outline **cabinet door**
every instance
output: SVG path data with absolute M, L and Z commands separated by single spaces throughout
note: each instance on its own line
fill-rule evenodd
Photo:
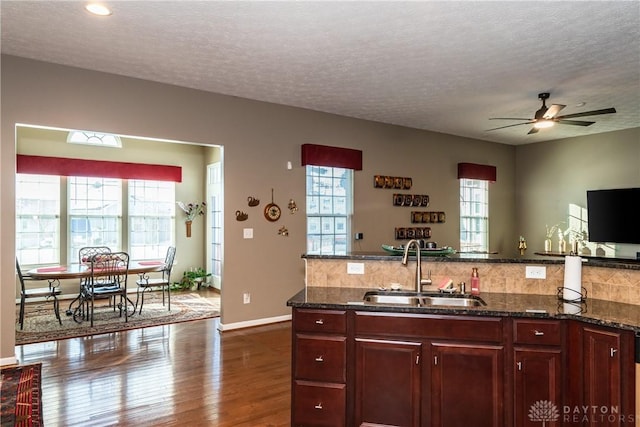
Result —
M 503 346 L 480 345 L 461 343 L 439 343 L 433 342 L 431 346 L 432 365 L 431 398 L 431 426 L 438 427 L 466 426 L 483 427 L 496 427 L 504 425 L 504 384 Z
M 619 416 L 607 417 L 600 417 L 603 410 L 610 411 L 623 409 L 621 374 L 621 350 L 620 333 L 588 327 L 583 328 L 583 369 L 584 387 L 583 404 L 591 408 L 600 408 L 595 415 L 590 413 L 586 418 L 589 426 L 622 426 Z
M 418 426 L 420 422 L 421 356 L 422 343 L 416 342 L 393 341 L 366 339 L 356 339 L 355 344 L 355 382 L 355 425 Z
M 546 427 L 556 427 L 561 425 L 562 409 L 562 382 L 561 365 L 562 361 L 560 349 L 550 349 L 516 348 L 514 352 L 514 361 L 515 365 L 514 372 L 514 403 L 515 427 L 539 427 L 541 420 Z

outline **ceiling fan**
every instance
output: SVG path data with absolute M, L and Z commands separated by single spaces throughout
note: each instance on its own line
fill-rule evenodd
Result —
M 550 127 L 556 123 L 563 124 L 581 126 L 589 126 L 596 123 L 592 121 L 566 120 L 572 118 L 597 115 L 605 114 L 616 113 L 615 108 L 609 108 L 584 112 L 569 114 L 561 116 L 556 115 L 567 106 L 559 104 L 553 104 L 548 108 L 544 102 L 549 98 L 550 93 L 540 93 L 538 96 L 542 103 L 542 107 L 536 111 L 533 119 L 525 118 L 491 118 L 488 120 L 525 120 L 525 122 L 489 129 L 486 131 L 491 131 L 515 126 L 531 124 L 533 126 L 528 134 L 538 133 L 539 129 Z

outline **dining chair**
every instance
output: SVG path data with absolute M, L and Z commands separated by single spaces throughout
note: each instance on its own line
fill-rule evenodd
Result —
M 168 305 L 168 311 L 171 310 L 170 302 L 171 272 L 175 257 L 176 249 L 174 246 L 170 246 L 167 250 L 161 277 L 155 278 L 149 278 L 148 276 L 142 277 L 136 281 L 137 286 L 136 309 L 140 300 L 140 305 L 139 314 L 141 314 L 144 301 L 144 293 L 154 288 L 161 287 L 163 306 L 165 305 L 165 290 L 166 290 Z
M 54 313 L 61 326 L 62 324 L 59 309 L 59 302 L 57 296 L 61 294 L 61 290 L 56 286 L 49 285 L 48 287 L 34 288 L 26 289 L 25 283 L 26 279 L 23 275 L 17 257 L 16 260 L 16 271 L 18 275 L 21 287 L 21 292 L 19 318 L 20 329 L 22 330 L 24 325 L 25 305 L 27 298 L 40 298 L 53 299 Z
M 78 261 L 80 265 L 89 265 L 91 257 L 97 254 L 111 253 L 111 249 L 106 246 L 92 246 L 88 247 L 83 247 L 79 249 L 78 254 Z M 71 301 L 67 310 L 66 313 L 69 317 L 73 313 L 72 308 L 73 304 L 80 300 L 81 296 L 82 287 L 85 281 L 89 280 L 89 278 L 81 278 L 80 280 L 78 296 Z
M 129 255 L 125 252 L 113 252 L 102 254 L 95 254 L 90 259 L 90 265 L 91 273 L 88 279 L 82 284 L 80 303 L 83 308 L 80 312 L 85 320 L 89 320 L 92 327 L 94 322 L 95 303 L 95 299 L 108 297 L 114 299 L 113 310 L 118 306 L 121 318 L 124 311 L 125 318 L 125 322 L 128 322 L 128 313 L 127 306 L 130 301 L 127 297 L 127 283 L 129 264 Z M 78 321 L 77 316 L 74 316 L 74 320 Z M 120 301 L 116 304 L 118 296 Z

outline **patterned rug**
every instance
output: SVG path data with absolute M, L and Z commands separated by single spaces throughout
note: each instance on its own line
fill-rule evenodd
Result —
M 94 326 L 91 328 L 89 320 L 78 323 L 70 316 L 64 315 L 70 301 L 61 301 L 60 307 L 62 322 L 60 326 L 54 314 L 52 302 L 30 303 L 26 305 L 23 331 L 16 322 L 16 345 L 26 344 L 114 332 L 216 317 L 220 316 L 220 298 L 201 297 L 197 292 L 171 292 L 171 312 L 162 303 L 162 295 L 159 291 L 146 294 L 141 316 L 138 312 L 132 316 L 130 311 L 127 323 L 124 317 L 119 317 L 119 312 L 108 306 L 107 300 L 95 301 Z M 18 313 L 15 320 L 18 322 Z M 135 301 L 135 293 L 132 299 Z
M 33 427 L 42 426 L 41 385 L 41 364 L 26 365 L 2 368 L 0 372 L 0 399 L 1 403 L 0 418 L 2 427 Z

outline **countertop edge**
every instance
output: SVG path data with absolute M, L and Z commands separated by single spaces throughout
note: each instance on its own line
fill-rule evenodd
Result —
M 445 256 L 428 256 L 428 262 L 494 263 L 535 264 L 564 264 L 566 255 L 560 254 L 539 255 L 518 257 L 505 257 L 497 255 L 473 254 L 457 254 Z M 304 254 L 300 255 L 302 259 L 317 260 L 347 260 L 364 261 L 368 260 L 373 261 L 397 261 L 400 255 L 394 255 L 382 252 L 378 253 L 376 252 L 366 253 L 353 253 L 345 255 L 324 255 Z M 583 260 L 585 266 L 612 268 L 634 270 L 640 270 L 640 262 L 632 259 L 617 259 L 607 260 L 602 258 L 582 256 Z
M 499 317 L 554 319 L 564 319 L 575 320 L 596 325 L 632 331 L 639 335 L 640 332 L 640 324 L 633 324 L 589 316 L 589 312 L 577 314 L 530 311 L 518 309 L 462 308 L 456 307 L 444 308 L 389 306 L 364 304 L 360 301 L 330 302 L 308 302 L 305 297 L 305 290 L 304 288 L 286 302 L 287 306 L 294 308 L 337 310 L 351 310 L 375 312 L 387 312 L 403 314 L 432 314 L 464 316 Z

